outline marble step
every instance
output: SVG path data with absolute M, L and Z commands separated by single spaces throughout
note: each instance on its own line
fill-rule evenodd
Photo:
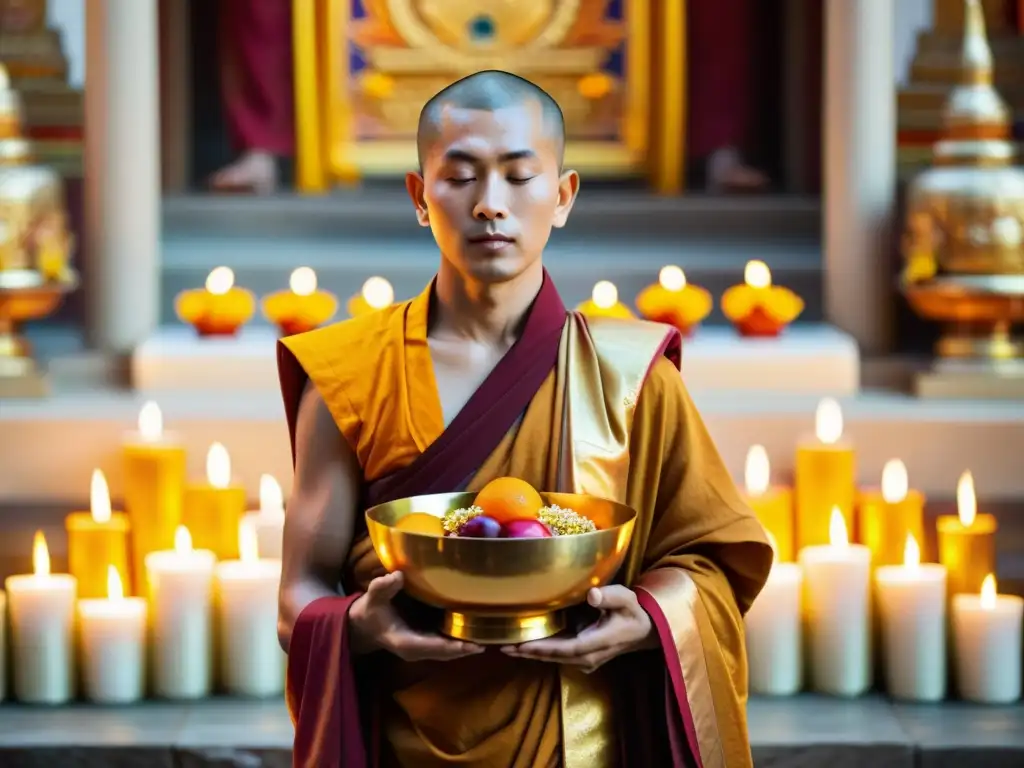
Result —
M 283 703 L 216 700 L 186 705 L 150 703 L 124 708 L 73 707 L 46 709 L 0 706 L 0 766 L 7 768 L 237 768 L 289 768 L 293 732 Z M 954 703 L 931 706 L 896 705 L 875 697 L 851 701 L 805 696 L 780 700 L 751 699 L 748 710 L 755 765 L 773 768 L 946 768 L 1020 768 L 1024 763 L 1024 706 L 983 708 Z

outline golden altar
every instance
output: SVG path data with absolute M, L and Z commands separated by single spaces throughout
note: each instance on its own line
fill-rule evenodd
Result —
M 685 134 L 685 1 L 677 0 L 476 0 L 294 0 L 297 160 L 296 183 L 301 192 L 319 191 L 364 177 L 397 175 L 416 167 L 415 130 L 420 108 L 434 93 L 463 76 L 485 69 L 503 69 L 526 77 L 548 90 L 564 109 L 567 131 L 566 163 L 592 177 L 619 178 L 646 177 L 654 189 L 668 195 L 682 190 Z

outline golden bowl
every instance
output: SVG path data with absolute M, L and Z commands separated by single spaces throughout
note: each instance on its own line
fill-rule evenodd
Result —
M 585 602 L 589 588 L 607 585 L 619 570 L 629 545 L 636 515 L 629 507 L 604 499 L 578 494 L 540 493 L 545 504 L 571 509 L 591 519 L 599 529 L 594 532 L 548 538 L 496 539 L 441 537 L 399 530 L 393 527 L 403 516 L 417 511 L 441 517 L 448 511 L 471 506 L 476 493 L 455 493 L 411 497 L 376 506 L 365 512 L 369 534 L 378 557 L 387 571 L 403 571 L 407 595 L 445 612 L 441 631 L 448 636 L 483 644 L 517 643 L 552 636 L 565 627 L 565 609 Z

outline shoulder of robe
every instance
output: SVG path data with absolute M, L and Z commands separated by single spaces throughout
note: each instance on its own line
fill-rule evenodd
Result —
M 643 320 L 597 317 L 585 319 L 590 335 L 601 358 L 612 362 L 635 361 L 635 365 L 643 365 L 648 369 L 653 367 L 657 357 L 663 356 L 668 342 L 677 331 L 668 325 Z
M 341 321 L 310 331 L 281 339 L 281 344 L 290 351 L 306 374 L 319 389 L 332 388 L 366 375 L 375 369 L 379 360 L 379 355 L 390 341 L 403 339 L 405 311 L 409 302 L 403 302 L 359 317 Z

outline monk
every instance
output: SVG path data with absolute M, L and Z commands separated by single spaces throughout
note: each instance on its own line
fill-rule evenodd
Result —
M 579 175 L 561 166 L 565 139 L 561 110 L 546 92 L 512 74 L 490 71 L 466 77 L 437 94 L 423 109 L 418 132 L 421 169 L 405 179 L 420 224 L 431 229 L 441 255 L 436 277 L 418 297 L 369 315 L 281 340 L 279 369 L 295 464 L 293 492 L 286 518 L 280 598 L 280 638 L 289 655 L 287 701 L 295 725 L 294 766 L 324 768 L 471 766 L 475 768 L 600 768 L 604 766 L 738 768 L 752 765 L 746 725 L 746 666 L 742 618 L 767 578 L 773 555 L 762 529 L 739 496 L 679 376 L 680 336 L 674 329 L 650 323 L 588 320 L 566 309 L 541 261 L 552 228 L 565 226 L 579 190 Z M 385 574 L 367 537 L 363 509 L 397 498 L 478 488 L 498 476 L 517 476 L 543 491 L 577 492 L 618 500 L 639 514 L 625 563 L 613 584 L 590 592 L 578 632 L 509 647 L 481 647 L 442 636 L 402 592 L 402 573 Z

